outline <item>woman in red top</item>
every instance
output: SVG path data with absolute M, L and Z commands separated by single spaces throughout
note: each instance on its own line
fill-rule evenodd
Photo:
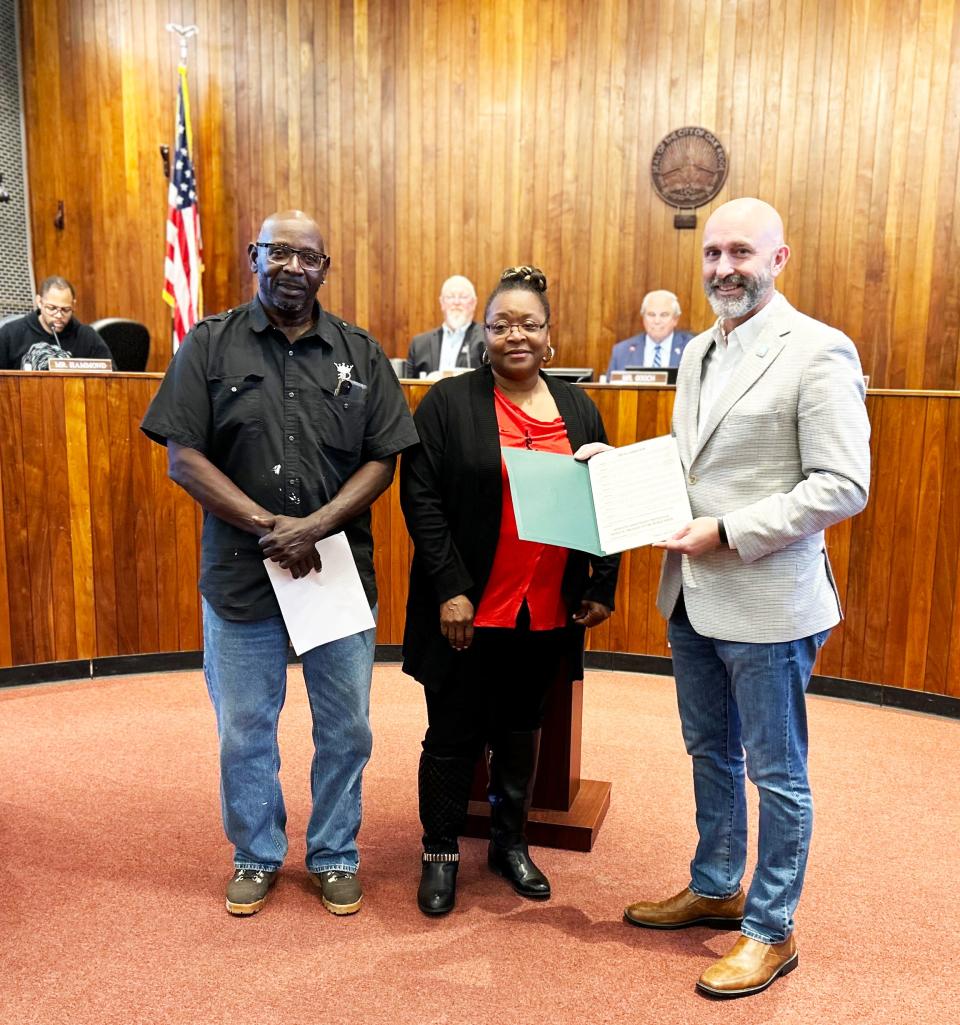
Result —
M 401 474 L 401 502 L 415 548 L 404 638 L 404 669 L 424 685 L 429 720 L 418 775 L 424 850 L 418 905 L 426 914 L 443 914 L 453 908 L 459 857 L 458 836 L 463 829 L 474 766 L 486 743 L 490 751 L 491 839 L 487 863 L 526 898 L 549 898 L 550 883 L 529 857 L 525 836 L 539 749 L 540 731 L 548 689 L 561 674 L 570 680 L 581 678 L 584 629 L 602 623 L 611 613 L 620 557 L 595 558 L 587 554 L 518 539 L 501 447 L 521 447 L 570 454 L 586 442 L 607 440 L 598 410 L 583 390 L 539 372 L 552 356 L 546 281 L 537 268 L 523 267 L 506 270 L 485 309 L 485 367 L 433 385 L 414 414 L 421 444 L 404 455 Z

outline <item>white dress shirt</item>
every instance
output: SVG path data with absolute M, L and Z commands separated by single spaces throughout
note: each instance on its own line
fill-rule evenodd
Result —
M 438 370 L 442 371 L 455 369 L 461 348 L 464 340 L 468 325 L 455 330 L 450 328 L 445 322 L 442 326 L 443 336 Z
M 702 361 L 698 417 L 698 432 L 702 433 L 714 403 L 725 389 L 743 358 L 753 347 L 771 313 L 782 300 L 780 293 L 776 293 L 770 302 L 756 314 L 745 321 L 727 335 L 723 333 L 722 319 L 718 318 L 714 328 L 714 342 Z
M 644 358 L 641 366 L 649 368 L 654 366 L 654 350 L 659 343 L 661 353 L 660 366 L 664 368 L 669 367 L 674 335 L 672 332 L 658 343 L 654 341 L 648 335 L 645 337 Z

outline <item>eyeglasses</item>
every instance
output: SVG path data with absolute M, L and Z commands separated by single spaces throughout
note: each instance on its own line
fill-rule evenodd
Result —
M 64 317 L 67 317 L 71 315 L 73 311 L 73 307 L 69 306 L 63 307 L 45 303 L 41 305 L 44 312 L 47 316 L 53 317 L 59 314 Z
M 300 250 L 286 245 L 266 242 L 257 242 L 253 244 L 258 248 L 264 248 L 269 262 L 278 265 L 286 265 L 294 255 L 298 257 L 301 267 L 313 270 L 319 269 L 330 259 L 328 255 L 309 249 Z
M 485 324 L 485 328 L 495 337 L 500 338 L 506 337 L 515 329 L 522 335 L 527 337 L 535 335 L 547 326 L 546 322 L 542 323 L 538 323 L 531 321 L 525 321 L 520 324 L 512 324 L 504 322 L 498 322 L 491 324 Z

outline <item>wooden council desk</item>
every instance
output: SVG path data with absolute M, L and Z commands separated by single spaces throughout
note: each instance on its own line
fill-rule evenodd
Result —
M 165 452 L 139 432 L 139 422 L 161 377 L 153 374 L 72 375 L 0 371 L 0 667 L 160 652 L 195 651 L 201 647 L 199 602 L 196 587 L 200 515 L 193 501 L 167 479 Z M 871 497 L 865 513 L 828 531 L 828 544 L 846 615 L 820 655 L 818 674 L 960 699 L 960 393 L 880 391 L 868 394 L 873 465 Z M 660 559 L 650 548 L 625 553 L 615 615 L 589 634 L 589 650 L 669 657 L 664 626 L 654 606 Z M 404 528 L 396 482 L 375 506 L 373 516 L 380 595 L 379 644 L 401 643 L 411 544 Z M 620 445 L 668 432 L 674 389 L 608 385 L 585 385 L 601 411 L 612 443 Z M 405 381 L 403 388 L 413 408 L 429 385 Z

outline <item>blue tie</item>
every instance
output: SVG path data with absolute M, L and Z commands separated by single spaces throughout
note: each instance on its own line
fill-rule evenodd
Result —
M 661 367 L 661 355 L 662 343 L 659 342 L 654 345 L 653 366 L 657 368 Z

